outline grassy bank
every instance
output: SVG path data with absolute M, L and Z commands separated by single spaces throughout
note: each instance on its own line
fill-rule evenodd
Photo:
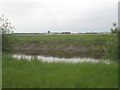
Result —
M 16 39 L 13 39 L 13 43 L 15 47 L 15 45 L 17 46 L 34 44 L 41 46 L 44 45 L 48 46 L 50 48 L 54 47 L 51 45 L 58 46 L 53 48 L 60 48 L 68 46 L 66 45 L 81 46 L 92 47 L 92 48 L 96 46 L 96 48 L 99 47 L 99 48 L 103 46 L 106 46 L 106 42 L 109 41 L 111 36 L 115 39 L 116 37 L 117 39 L 116 35 L 106 34 L 101 35 L 103 34 L 98 35 L 100 34 L 83 34 L 85 35 L 79 34 L 80 35 L 76 34 L 78 35 L 15 35 L 12 37 Z M 53 47 L 50 47 L 51 46 Z
M 46 52 L 54 51 L 52 52 L 57 51 L 57 52 L 61 50 L 62 51 L 64 51 L 68 53 L 79 53 L 79 55 L 83 55 L 81 57 L 85 55 L 91 56 L 93 58 L 98 58 L 96 57 L 105 58 L 103 57 L 110 59 L 112 58 L 113 60 L 117 55 L 116 56 L 117 46 L 117 35 L 111 34 L 76 34 L 77 35 L 73 34 L 69 35 L 13 35 L 11 39 L 12 39 L 12 43 L 11 43 L 14 50 L 21 51 L 30 50 L 25 52 L 34 53 L 36 54 L 39 51 L 48 51 Z
M 3 58 L 3 88 L 43 88 L 50 88 L 48 87 L 55 88 L 117 88 L 118 86 L 118 67 L 116 63 L 109 64 L 99 63 L 96 64 L 92 63 L 80 63 L 76 64 L 58 63 L 43 63 L 36 60 L 34 61 L 29 61 L 12 59 L 9 55 L 5 55 L 4 53 Z

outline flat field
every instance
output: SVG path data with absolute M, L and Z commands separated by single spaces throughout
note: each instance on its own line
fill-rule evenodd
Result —
M 27 44 L 27 45 L 29 44 L 33 44 L 40 45 L 40 46 L 45 44 L 48 45 L 52 45 L 56 46 L 59 45 L 63 45 L 63 47 L 70 45 L 77 46 L 85 46 L 89 47 L 93 46 L 92 47 L 96 46 L 100 47 L 102 46 L 106 46 L 106 42 L 110 40 L 112 36 L 113 39 L 116 39 L 117 37 L 117 35 L 105 34 L 72 34 L 70 35 L 13 35 L 12 40 L 14 41 L 12 41 L 14 45 L 18 45 L 19 46 Z M 58 46 L 59 48 L 61 47 L 59 46 Z

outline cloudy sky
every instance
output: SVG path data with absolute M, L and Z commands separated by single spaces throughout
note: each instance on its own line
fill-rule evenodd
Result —
M 117 22 L 118 14 L 118 1 L 120 0 L 0 0 L 0 12 L 1 16 L 3 13 L 7 19 L 8 18 L 10 22 L 14 25 L 16 29 L 15 32 L 33 32 L 37 33 L 42 32 L 46 32 L 49 30 L 53 32 L 71 31 L 72 32 L 91 32 L 89 31 L 96 32 L 108 32 L 112 26 L 113 21 L 114 22 Z

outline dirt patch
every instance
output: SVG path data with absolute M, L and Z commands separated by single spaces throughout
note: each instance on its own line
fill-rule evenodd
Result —
M 15 47 L 12 49 L 20 51 L 24 50 L 37 51 L 49 51 L 47 50 L 59 51 L 72 52 L 80 52 L 84 53 L 90 51 L 90 49 L 86 47 L 78 47 L 71 45 L 65 46 L 64 48 L 60 48 L 56 46 L 56 48 L 53 44 L 53 48 L 51 44 L 51 47 L 46 45 L 38 46 L 35 44 L 29 44 L 27 45 L 26 45 L 18 47 Z
M 64 51 L 75 52 L 80 52 L 84 53 L 90 51 L 87 47 L 78 47 L 70 45 L 71 46 L 67 46 L 67 47 L 63 49 Z
M 35 44 L 28 44 L 23 46 L 17 47 L 19 46 L 15 47 L 14 46 L 14 50 L 17 54 L 18 52 L 21 53 L 25 53 L 34 55 L 38 54 L 37 55 L 41 54 L 41 55 L 43 54 L 44 55 L 57 56 L 64 57 L 62 56 L 66 57 L 77 56 L 86 57 L 99 58 L 99 57 L 101 58 L 104 54 L 105 53 L 100 51 L 103 49 L 92 49 L 88 47 L 82 46 L 80 47 L 72 45 L 65 46 L 61 48 L 61 46 L 56 44 L 57 45 L 53 44 L 55 45 L 43 45 L 43 44 L 39 46 Z

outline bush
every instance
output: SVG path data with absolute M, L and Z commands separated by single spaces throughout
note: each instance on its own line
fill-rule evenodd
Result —
M 118 36 L 118 59 L 120 63 L 120 28 L 117 36 Z
M 2 34 L 2 52 L 9 52 L 13 49 L 11 49 L 11 43 L 10 45 L 11 40 L 10 35 L 12 35 L 13 31 L 12 31 L 14 28 L 15 27 L 10 25 L 12 24 L 8 22 L 8 19 L 5 19 L 3 15 L 0 17 L 0 30 Z
M 109 41 L 107 43 L 107 50 L 105 56 L 105 58 L 112 60 L 118 60 L 118 38 L 112 38 L 115 36 L 113 34 L 113 37 L 111 37 Z
M 2 52 L 11 52 L 12 50 L 11 42 L 11 38 L 10 35 L 2 35 Z

